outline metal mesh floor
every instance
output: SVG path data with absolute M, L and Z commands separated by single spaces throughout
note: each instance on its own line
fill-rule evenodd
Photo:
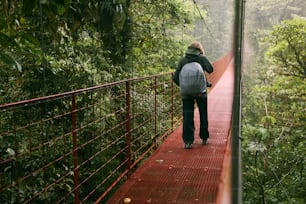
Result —
M 222 166 L 230 130 L 233 95 L 234 80 L 233 67 L 229 66 L 216 86 L 209 94 L 208 99 L 208 109 L 210 137 L 208 145 L 202 145 L 199 137 L 197 136 L 199 131 L 199 117 L 197 109 L 195 111 L 195 123 L 196 127 L 195 138 L 195 142 L 191 149 L 184 149 L 182 138 L 182 126 L 176 129 L 146 161 L 131 176 L 117 191 L 110 199 L 107 203 L 112 204 L 130 203 L 134 204 L 157 203 L 161 204 L 172 203 L 186 204 L 193 203 L 215 203 L 222 170 Z

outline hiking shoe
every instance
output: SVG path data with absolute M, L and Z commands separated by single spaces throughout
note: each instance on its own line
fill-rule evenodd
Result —
M 207 145 L 208 143 L 208 139 L 203 139 L 202 141 L 202 145 Z
M 191 149 L 191 145 L 193 144 L 189 143 L 185 143 L 185 144 L 184 148 L 187 149 Z

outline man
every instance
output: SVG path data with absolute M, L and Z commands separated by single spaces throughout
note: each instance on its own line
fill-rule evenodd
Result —
M 202 140 L 202 144 L 207 144 L 209 136 L 208 126 L 207 103 L 207 84 L 209 84 L 206 79 L 204 72 L 205 70 L 209 73 L 213 73 L 213 67 L 209 61 L 204 55 L 205 52 L 203 46 L 198 42 L 193 42 L 188 48 L 184 57 L 180 59 L 174 75 L 173 79 L 176 84 L 180 86 L 180 91 L 182 96 L 183 108 L 183 136 L 182 136 L 186 149 L 190 149 L 194 141 L 194 101 L 196 101 L 198 106 L 200 117 L 200 135 L 199 135 Z

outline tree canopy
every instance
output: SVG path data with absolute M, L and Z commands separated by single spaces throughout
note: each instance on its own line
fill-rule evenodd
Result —
M 254 55 L 249 58 L 245 65 L 243 98 L 243 191 L 244 203 L 305 203 L 305 158 L 305 123 L 306 119 L 304 114 L 306 105 L 305 58 L 305 26 L 306 20 L 301 11 L 306 6 L 305 2 L 291 1 L 275 1 L 271 1 L 251 3 L 257 5 L 251 19 L 247 24 L 247 43 L 248 49 L 253 49 Z M 277 11 L 277 15 L 270 16 Z M 257 15 L 263 13 L 267 15 Z
M 273 64 L 277 65 L 282 69 L 278 72 L 283 75 L 296 76 L 305 79 L 306 75 L 306 49 L 305 51 L 306 43 L 306 18 L 300 18 L 296 17 L 292 20 L 284 20 L 281 24 L 276 26 L 271 33 L 267 39 L 270 44 L 269 50 L 267 52 L 267 57 L 272 60 Z
M 186 26 L 185 32 L 190 32 L 193 18 L 188 12 L 192 7 L 192 1 L 182 6 L 180 1 L 175 0 L 167 1 L 154 1 L 107 0 L 103 1 L 85 0 L 72 1 L 68 0 L 50 1 L 46 0 L 40 1 L 25 0 L 13 1 L 4 0 L 0 2 L 1 13 L 0 18 L 0 96 L 0 102 L 4 103 L 87 87 L 96 84 L 109 82 L 140 75 L 168 71 L 175 66 L 176 62 L 181 55 L 185 46 L 192 39 L 188 37 L 181 39 L 181 27 Z

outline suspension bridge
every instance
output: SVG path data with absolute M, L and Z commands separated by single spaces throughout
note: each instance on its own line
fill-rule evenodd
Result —
M 208 96 L 209 131 L 211 135 L 208 145 L 202 145 L 198 136 L 193 147 L 189 150 L 183 149 L 181 119 L 181 101 L 179 91 L 172 81 L 172 73 L 163 74 L 120 81 L 65 93 L 1 105 L 1 118 L 13 127 L 2 124 L 0 136 L 6 139 L 6 157 L 1 158 L 1 186 L 0 191 L 2 203 L 12 202 L 17 203 L 39 203 L 41 199 L 53 203 L 204 203 L 224 203 L 222 199 L 229 200 L 229 188 L 231 124 L 234 84 L 233 54 L 229 53 L 224 57 L 213 63 L 215 70 L 208 78 L 213 84 Z M 199 116 L 195 113 L 195 121 L 198 125 Z M 196 126 L 196 134 L 198 134 L 198 126 Z
M 212 79 L 215 85 L 209 94 L 208 101 L 209 129 L 211 136 L 210 136 L 208 145 L 202 145 L 199 135 L 199 118 L 198 111 L 195 109 L 196 136 L 193 148 L 189 150 L 183 149 L 182 134 L 182 126 L 180 126 L 172 132 L 169 136 L 145 163 L 141 165 L 117 191 L 107 203 L 172 203 L 230 203 L 229 189 L 230 183 L 229 175 L 230 169 L 230 143 L 231 121 L 233 99 L 234 75 L 233 62 L 230 55 L 222 61 L 222 66 L 215 64 L 216 70 L 224 74 L 218 78 Z

